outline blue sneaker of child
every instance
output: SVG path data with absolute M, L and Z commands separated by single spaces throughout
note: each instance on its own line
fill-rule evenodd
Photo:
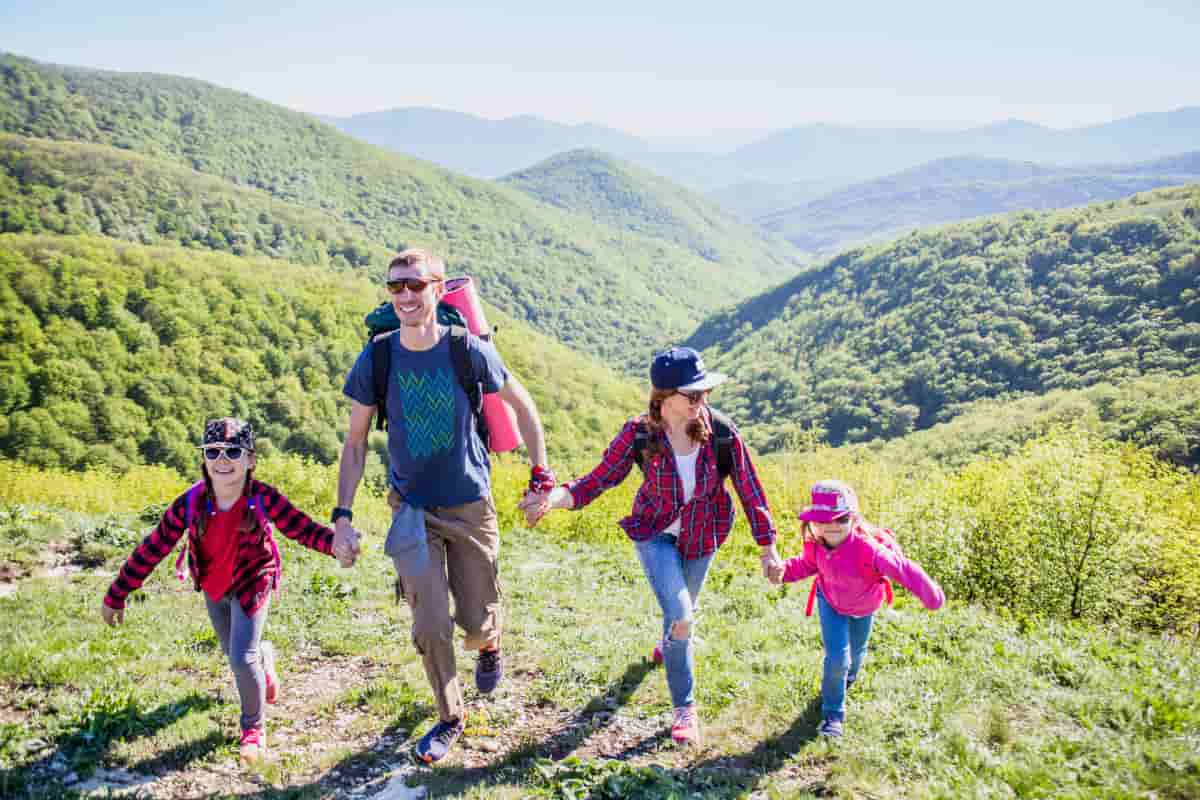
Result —
M 827 718 L 821 724 L 818 731 L 819 735 L 824 737 L 837 738 L 843 736 L 843 724 L 841 720 L 831 718 Z
M 463 719 L 459 718 L 451 722 L 440 721 L 420 740 L 415 749 L 415 756 L 426 764 L 435 763 L 445 757 L 453 745 L 462 734 L 465 728 Z

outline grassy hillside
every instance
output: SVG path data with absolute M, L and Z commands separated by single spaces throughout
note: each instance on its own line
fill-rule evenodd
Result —
M 253 420 L 272 448 L 305 455 L 325 464 L 337 458 L 349 408 L 340 388 L 365 338 L 361 317 L 383 297 L 379 285 L 357 275 L 261 258 L 243 258 L 171 247 L 149 247 L 84 236 L 32 236 L 0 235 L 0 330 L 5 331 L 0 357 L 0 453 L 38 464 L 75 468 L 103 463 L 121 469 L 140 463 L 164 463 L 183 470 L 195 462 L 195 438 L 203 419 L 232 413 Z M 626 417 L 644 405 L 643 390 L 592 361 L 490 308 L 488 320 L 501 329 L 496 341 L 504 357 L 541 405 L 552 455 L 559 461 L 598 451 Z
M 955 416 L 961 404 L 981 399 L 1123 381 L 1149 374 L 1194 374 L 1200 361 L 1200 187 L 1159 190 L 1130 200 L 1051 214 L 1028 213 L 916 233 L 885 246 L 850 251 L 770 292 L 709 319 L 691 338 L 692 345 L 707 349 L 713 367 L 734 375 L 733 385 L 720 389 L 719 404 L 751 427 L 751 438 L 761 447 L 778 448 L 808 428 L 833 443 L 900 436 Z
M 1154 188 L 1200 181 L 1200 157 L 1189 155 L 1139 165 L 1099 166 L 1090 169 L 1049 167 L 1032 163 L 971 157 L 945 158 L 877 180 L 850 186 L 798 206 L 759 216 L 756 222 L 807 251 L 829 255 L 853 245 L 895 237 L 916 228 L 1012 211 L 1064 208 L 1125 197 Z
M 504 550 L 506 680 L 488 699 L 468 690 L 467 734 L 446 762 L 433 769 L 413 765 L 407 751 L 436 719 L 418 656 L 407 643 L 409 611 L 392 603 L 391 569 L 381 551 L 387 508 L 379 495 L 367 491 L 355 511 L 368 537 L 355 570 L 284 543 L 287 578 L 267 628 L 279 651 L 283 696 L 268 712 L 272 758 L 258 770 L 237 769 L 236 694 L 198 598 L 161 567 L 130 604 L 123 628 L 105 630 L 96 608 L 113 573 L 166 500 L 187 485 L 184 477 L 142 467 L 123 480 L 100 470 L 67 474 L 0 461 L 0 781 L 5 797 L 45 798 L 125 779 L 158 796 L 221 794 L 304 798 L 372 794 L 407 783 L 440 798 L 864 797 L 1154 797 L 1183 800 L 1200 793 L 1200 671 L 1192 638 L 1200 613 L 1194 569 L 1200 554 L 1200 484 L 1197 477 L 1162 471 L 1142 454 L 1084 438 L 1046 439 L 1005 460 L 903 480 L 887 465 L 824 449 L 765 466 L 766 490 L 778 510 L 798 500 L 806 481 L 832 471 L 859 486 L 869 516 L 896 527 L 904 547 L 948 588 L 948 607 L 926 613 L 904 592 L 875 619 L 868 664 L 848 700 L 847 737 L 836 745 L 816 738 L 822 653 L 818 624 L 804 615 L 807 583 L 770 589 L 758 575 L 756 548 L 740 523 L 709 574 L 697 636 L 697 699 L 706 740 L 696 749 L 677 749 L 668 742 L 670 702 L 662 672 L 647 661 L 658 627 L 656 603 L 615 520 L 632 498 L 627 484 L 582 513 L 553 516 L 534 534 L 519 525 L 515 505 L 525 474 L 514 464 L 496 470 Z M 303 508 L 327 508 L 336 484 L 335 469 L 272 456 L 261 471 Z M 1071 619 L 1072 575 L 1081 576 L 1093 565 L 1078 618 Z M 789 555 L 800 545 L 788 526 L 779 545 Z M 472 659 L 462 657 L 459 678 L 470 687 Z
M 738 265 L 738 271 L 757 271 L 777 281 L 796 274 L 798 253 L 784 241 L 755 231 L 705 198 L 642 169 L 596 150 L 573 150 L 502 178 L 503 182 L 549 204 L 584 215 L 605 224 L 677 244 L 710 261 L 726 265 Z
M 361 230 L 367 239 L 390 250 L 418 243 L 447 253 L 455 269 L 476 276 L 491 303 L 576 348 L 641 368 L 649 351 L 687 332 L 703 314 L 769 283 L 759 271 L 746 273 L 696 257 L 682 248 L 602 226 L 556 210 L 508 187 L 459 177 L 434 166 L 362 143 L 308 116 L 201 82 L 166 76 L 115 73 L 47 65 L 10 55 L 1 55 L 0 130 L 34 138 L 83 141 L 129 150 L 263 191 L 277 199 L 326 213 Z M 718 278 L 731 288 L 719 294 L 710 290 Z

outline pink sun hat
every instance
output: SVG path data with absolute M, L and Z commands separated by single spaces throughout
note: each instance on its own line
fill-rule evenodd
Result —
M 834 480 L 822 480 L 813 485 L 811 492 L 811 503 L 799 515 L 799 520 L 824 523 L 836 521 L 859 511 L 859 501 L 852 488 L 843 482 Z

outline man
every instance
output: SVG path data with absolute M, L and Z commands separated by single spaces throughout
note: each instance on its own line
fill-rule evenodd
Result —
M 350 423 L 340 463 L 337 506 L 333 513 L 336 555 L 345 563 L 351 563 L 358 553 L 358 533 L 351 526 L 351 506 L 363 473 L 371 420 L 379 412 L 388 422 L 389 502 L 394 512 L 385 551 L 395 561 L 399 588 L 413 612 L 412 636 L 434 693 L 440 720 L 416 746 L 416 755 L 428 764 L 443 758 L 464 730 L 463 696 L 457 680 L 453 637 L 455 622 L 465 631 L 465 647 L 479 651 L 474 678 L 481 694 L 494 690 L 504 670 L 500 650 L 502 619 L 497 563 L 499 532 L 491 491 L 487 448 L 477 432 L 472 406 L 456 374 L 448 329 L 438 324 L 435 310 L 445 291 L 445 263 L 426 250 L 408 249 L 396 256 L 388 267 L 387 286 L 401 328 L 368 344 L 350 372 L 343 391 L 352 401 Z M 512 407 L 532 464 L 531 490 L 548 491 L 555 481 L 546 464 L 544 437 L 536 407 L 524 387 L 509 373 L 491 343 L 470 337 L 468 352 L 483 393 L 496 393 Z M 372 348 L 391 348 L 384 408 L 378 408 Z M 454 595 L 454 616 L 450 614 L 449 597 Z

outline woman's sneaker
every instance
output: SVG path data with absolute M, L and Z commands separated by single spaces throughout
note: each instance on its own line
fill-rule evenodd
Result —
M 266 746 L 265 729 L 261 728 L 242 729 L 240 743 L 240 756 L 243 763 L 248 764 L 254 764 L 266 758 L 267 750 Z
M 826 737 L 835 738 L 843 736 L 843 724 L 841 720 L 832 718 L 828 718 L 823 721 L 818 730 L 819 735 Z
M 265 693 L 265 699 L 268 704 L 274 704 L 278 701 L 280 686 L 276 666 L 275 652 L 272 642 L 265 641 L 260 645 L 263 655 L 263 664 L 266 688 Z
M 453 745 L 462 734 L 465 728 L 463 717 L 450 722 L 439 721 L 418 743 L 414 751 L 417 758 L 427 764 L 435 763 L 445 757 Z
M 694 705 L 674 708 L 674 720 L 671 732 L 672 739 L 678 744 L 685 745 L 694 745 L 699 743 L 700 735 L 698 719 Z
M 661 642 L 655 645 L 652 652 L 651 660 L 653 664 L 660 665 L 664 663 L 664 656 Z

